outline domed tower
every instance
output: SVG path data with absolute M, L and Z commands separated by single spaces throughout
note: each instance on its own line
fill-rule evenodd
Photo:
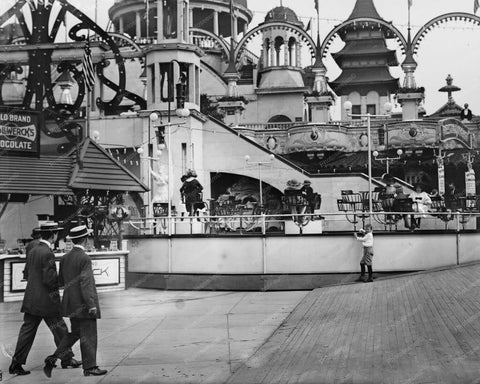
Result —
M 347 100 L 353 103 L 352 114 L 384 114 L 383 105 L 390 100 L 390 95 L 399 89 L 399 83 L 397 78 L 392 77 L 389 70 L 389 66 L 399 66 L 395 51 L 388 49 L 386 45 L 386 39 L 394 37 L 387 29 L 374 23 L 366 22 L 359 22 L 347 26 L 338 32 L 345 44 L 344 48 L 339 52 L 332 55 L 342 72 L 339 77 L 329 84 L 337 95 L 342 97 L 341 103 Z M 370 18 L 383 20 L 378 13 L 372 0 L 357 0 L 353 11 L 348 20 L 363 18 Z M 342 110 L 342 119 L 346 119 L 345 111 Z
M 155 40 L 159 26 L 163 22 L 158 17 L 157 9 L 161 9 L 158 4 L 170 2 L 167 0 L 149 0 L 148 3 L 144 0 L 115 0 L 115 4 L 110 8 L 109 15 L 116 32 L 126 33 L 140 43 L 149 41 L 151 39 Z M 231 36 L 230 17 L 230 0 L 189 0 L 189 15 L 184 21 L 188 21 L 188 26 L 205 30 L 213 33 L 219 36 L 227 37 Z M 237 34 L 245 31 L 252 19 L 253 15 L 247 6 L 247 0 L 234 0 L 234 4 L 236 12 L 236 22 L 233 29 L 235 39 Z M 173 1 L 171 5 L 176 2 L 182 8 L 184 1 Z M 175 31 L 169 31 L 167 26 L 163 23 L 166 32 L 171 34 Z
M 289 122 L 303 119 L 304 106 L 303 101 L 303 94 L 306 90 L 302 75 L 301 50 L 302 44 L 295 31 L 284 28 L 272 26 L 272 28 L 265 29 L 262 36 L 263 41 L 262 48 L 262 67 L 259 72 L 257 93 L 259 102 L 262 106 L 259 116 L 259 121 L 276 122 Z M 294 11 L 286 7 L 280 6 L 268 11 L 264 25 L 272 24 L 279 21 L 290 23 L 303 28 L 303 24 L 298 18 Z M 283 111 L 280 115 L 278 111 Z

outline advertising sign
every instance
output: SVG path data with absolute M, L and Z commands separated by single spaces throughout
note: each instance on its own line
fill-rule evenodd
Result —
M 445 169 L 443 164 L 438 166 L 438 191 L 440 195 L 444 195 L 445 193 Z
M 34 113 L 20 110 L 10 110 L 0 109 L 0 151 L 19 155 L 39 155 L 40 142 L 39 119 L 39 115 Z
M 110 285 L 116 285 L 120 284 L 120 258 L 106 258 L 104 259 L 92 259 L 92 268 L 95 280 L 97 286 Z M 26 290 L 27 281 L 23 277 L 23 271 L 25 267 L 25 262 L 11 262 L 11 292 L 17 292 Z M 57 273 L 59 270 L 59 266 L 60 262 L 56 260 Z
M 472 196 L 476 195 L 475 173 L 473 170 L 468 170 L 470 171 L 465 172 L 465 180 L 466 192 L 466 196 Z

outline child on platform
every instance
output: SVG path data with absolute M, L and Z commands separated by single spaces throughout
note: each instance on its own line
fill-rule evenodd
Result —
M 364 229 L 360 229 L 359 233 L 355 233 L 356 239 L 362 242 L 363 248 L 363 256 L 360 262 L 361 274 L 357 281 L 369 282 L 373 282 L 372 260 L 373 258 L 373 228 L 371 224 L 367 224 Z M 368 270 L 368 277 L 365 281 L 365 266 Z

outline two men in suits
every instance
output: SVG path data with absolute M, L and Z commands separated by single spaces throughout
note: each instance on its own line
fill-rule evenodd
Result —
M 90 257 L 86 253 L 84 247 L 87 241 L 87 236 L 92 232 L 84 224 L 71 229 L 67 238 L 73 242 L 73 249 L 62 258 L 60 265 L 59 282 L 64 288 L 62 303 L 63 316 L 71 318 L 71 333 L 67 334 L 60 343 L 53 355 L 48 356 L 45 360 L 44 372 L 49 378 L 58 358 L 62 359 L 77 340 L 80 340 L 80 346 L 83 362 L 84 376 L 98 376 L 106 374 L 106 370 L 99 369 L 96 362 L 97 342 L 97 320 L 100 316 L 100 309 Z
M 58 233 L 61 229 L 56 222 L 48 222 L 41 225 L 35 233 L 39 235 L 40 239 L 37 244 L 27 247 L 26 264 L 23 276 L 28 280 L 21 310 L 24 314 L 24 321 L 20 330 L 14 355 L 9 370 L 9 374 L 26 375 L 31 373 L 23 369 L 22 365 L 26 363 L 27 356 L 32 346 L 39 325 L 43 319 L 54 336 L 55 345 L 58 345 L 68 332 L 66 325 L 62 318 L 61 313 L 58 279 L 54 255 L 52 251 L 52 247 L 56 240 Z M 62 359 L 62 368 L 78 367 L 82 364 L 74 359 L 72 350 L 68 349 Z

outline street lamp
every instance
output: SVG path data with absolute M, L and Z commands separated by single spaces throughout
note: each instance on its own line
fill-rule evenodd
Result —
M 262 165 L 268 165 L 272 164 L 273 160 L 275 159 L 275 155 L 274 154 L 270 154 L 269 156 L 270 160 L 269 161 L 261 162 L 253 162 L 251 163 L 258 166 L 259 174 L 259 182 L 260 202 L 260 207 L 263 207 L 263 195 L 262 178 L 261 169 Z M 250 157 L 249 155 L 245 155 L 245 162 L 250 165 Z
M 367 125 L 368 147 L 367 149 L 368 153 L 368 184 L 369 192 L 368 190 L 369 208 L 369 219 L 371 222 L 371 216 L 373 211 L 372 192 L 372 177 L 371 138 L 371 117 L 390 117 L 390 113 L 393 107 L 391 103 L 387 102 L 384 104 L 385 110 L 387 114 L 383 115 L 369 114 L 371 113 L 363 114 L 352 114 L 352 104 L 349 100 L 344 103 L 344 108 L 347 113 L 348 117 L 354 117 L 367 118 Z
M 389 162 L 392 161 L 400 159 L 403 154 L 403 153 L 402 149 L 399 149 L 396 151 L 397 155 L 396 157 L 389 157 L 379 158 L 379 152 L 375 150 L 374 152 L 373 150 L 373 156 L 374 156 L 376 160 L 383 162 L 384 160 L 386 163 L 386 173 L 389 174 Z

